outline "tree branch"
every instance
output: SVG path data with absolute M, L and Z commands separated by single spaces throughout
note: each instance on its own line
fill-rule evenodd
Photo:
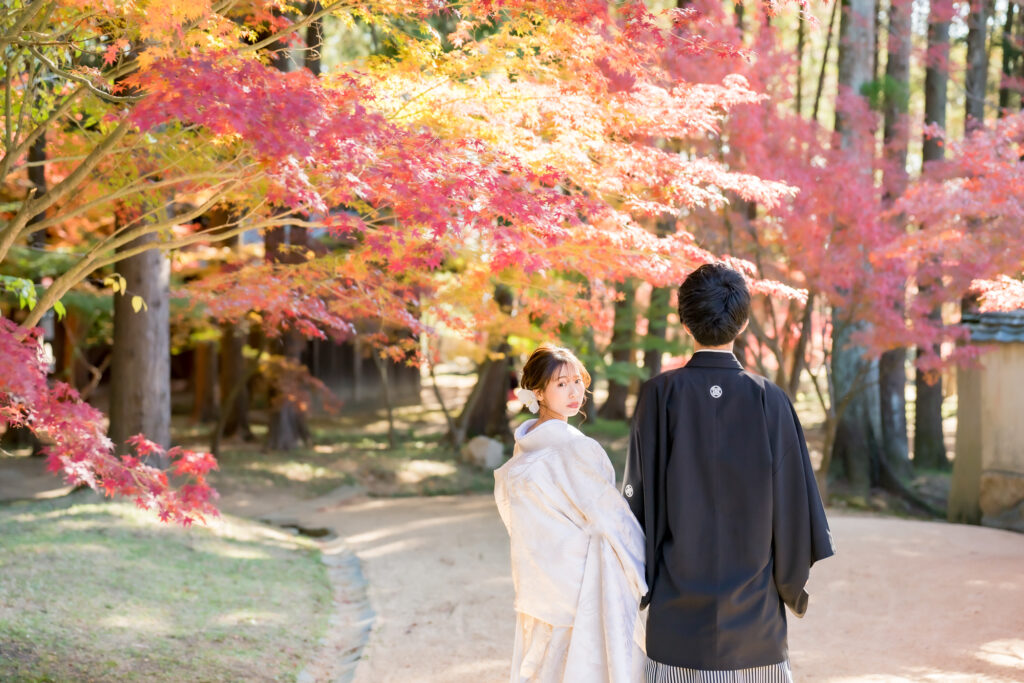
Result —
M 28 219 L 43 212 L 82 183 L 110 150 L 131 128 L 126 118 L 99 144 L 92 150 L 87 158 L 67 177 L 41 197 L 25 201 L 26 211 L 0 231 L 0 263 L 4 260 L 10 248 L 25 229 Z
M 34 0 L 31 4 L 22 10 L 22 15 L 20 19 L 16 20 L 10 30 L 0 37 L 0 44 L 8 44 L 18 35 L 23 31 L 25 27 L 50 0 Z
M 136 102 L 142 99 L 145 95 L 125 96 L 116 96 L 99 89 L 86 77 L 66 71 L 52 62 L 33 45 L 26 45 L 31 53 L 57 75 L 85 86 L 90 92 L 99 98 L 111 103 L 120 104 L 127 104 Z
M 117 248 L 125 246 L 138 237 L 158 231 L 173 224 L 188 222 L 203 214 L 218 203 L 236 184 L 223 188 L 202 205 L 185 214 L 176 216 L 159 223 L 152 223 L 141 226 L 115 240 L 107 240 L 91 249 L 80 262 L 57 278 L 39 299 L 36 305 L 20 326 L 25 329 L 30 329 L 38 324 L 45 312 L 91 272 L 151 249 L 171 250 L 203 241 L 222 241 L 247 230 L 286 224 L 294 221 L 283 219 L 270 219 L 254 224 L 242 224 L 246 217 L 253 214 L 263 203 L 252 208 L 249 213 L 237 220 L 233 229 L 226 230 L 221 226 L 166 242 L 154 242 L 117 252 Z M 116 252 L 108 257 L 100 257 L 112 248 Z
M 65 115 L 79 95 L 87 89 L 81 86 L 66 97 L 59 107 L 53 111 L 47 119 L 39 124 L 28 136 L 13 149 L 7 147 L 6 152 L 0 163 L 0 179 L 6 179 L 10 171 L 13 161 L 22 157 L 39 136 L 43 134 L 53 121 Z

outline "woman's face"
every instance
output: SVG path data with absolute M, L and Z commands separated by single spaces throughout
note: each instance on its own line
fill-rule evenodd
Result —
M 586 389 L 583 379 L 577 369 L 569 364 L 563 364 L 554 374 L 543 391 L 537 393 L 542 413 L 547 412 L 550 416 L 566 419 L 577 414 L 582 406 Z

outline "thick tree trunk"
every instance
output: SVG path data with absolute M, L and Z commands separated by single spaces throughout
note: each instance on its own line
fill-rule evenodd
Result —
M 875 0 L 842 0 L 841 6 L 838 69 L 838 80 L 840 88 L 846 90 L 855 95 L 859 94 L 862 88 L 872 80 L 873 52 L 874 42 Z M 840 133 L 842 147 L 847 148 L 865 142 L 855 139 L 856 132 L 844 121 L 844 112 L 842 107 L 836 107 L 835 130 Z
M 1015 76 L 1017 70 L 1016 65 L 1020 58 L 1020 50 L 1015 47 L 1014 28 L 1018 16 L 1022 12 L 1017 0 L 1011 0 L 1008 4 L 1004 21 L 1001 44 L 1002 72 L 1004 79 Z M 1010 105 L 1011 89 L 1002 83 L 999 89 L 999 110 L 998 114 L 1001 118 Z
M 220 416 L 220 437 L 230 437 L 239 432 L 245 441 L 253 439 L 249 418 L 249 409 L 248 374 L 243 353 L 246 337 L 244 329 L 236 324 L 223 324 L 221 328 L 220 352 L 218 370 L 220 406 L 218 412 Z
M 396 447 L 396 430 L 395 426 L 392 391 L 390 374 L 391 364 L 389 360 L 381 357 L 380 354 L 375 353 L 373 357 L 380 377 L 381 386 L 385 403 L 388 426 L 388 447 L 392 449 Z
M 618 291 L 622 295 L 622 299 L 615 302 L 615 322 L 610 347 L 612 362 L 620 372 L 634 362 L 634 344 L 636 324 L 635 299 L 636 287 L 634 282 L 626 280 L 619 287 Z M 621 381 L 610 377 L 608 385 L 608 397 L 598 411 L 598 416 L 603 419 L 616 420 L 628 420 L 626 404 L 630 389 L 630 380 Z
M 271 388 L 271 408 L 268 427 L 267 449 L 285 451 L 294 449 L 302 445 L 311 445 L 312 438 L 306 418 L 305 410 L 290 396 L 279 396 L 277 388 Z M 295 363 L 301 362 L 302 353 L 306 345 L 306 340 L 302 335 L 290 329 L 282 335 L 280 342 L 282 347 L 281 354 Z
M 866 496 L 870 486 L 876 479 L 877 463 L 880 457 L 880 423 L 877 386 L 878 370 L 877 362 L 864 357 L 863 350 L 850 344 L 851 336 L 866 324 L 849 312 L 839 308 L 832 308 L 834 330 L 831 355 L 832 383 L 830 399 L 835 409 L 836 426 L 831 463 L 837 474 L 848 483 L 854 495 Z M 875 17 L 875 0 L 847 0 L 842 3 L 839 48 L 839 76 L 840 94 L 856 95 L 872 78 Z M 858 133 L 847 123 L 844 106 L 837 106 L 835 126 L 844 149 L 871 143 L 857 138 Z M 853 226 L 839 226 L 845 231 Z M 870 266 L 865 262 L 865 276 Z
M 943 399 L 941 375 L 930 377 L 918 370 L 915 379 L 915 386 L 917 392 L 915 422 L 914 453 L 914 469 L 948 469 L 950 464 L 947 458 L 943 430 L 941 411 Z M 929 385 L 928 379 L 935 380 Z M 934 349 L 932 353 L 937 353 L 939 349 Z M 925 352 L 922 348 L 919 353 Z
M 833 475 L 847 483 L 852 495 L 866 497 L 869 489 L 877 479 L 877 463 L 881 456 L 879 438 L 880 432 L 877 383 L 878 379 L 878 363 L 862 357 L 860 348 L 849 346 L 850 336 L 863 327 L 857 323 L 839 324 L 833 338 L 833 353 L 831 361 L 833 384 L 832 402 L 835 407 L 836 425 L 831 462 Z M 841 309 L 833 309 L 833 316 L 842 315 Z
M 507 401 L 514 377 L 510 347 L 507 338 L 503 337 L 489 345 L 489 357 L 478 367 L 478 379 L 458 419 L 458 433 L 452 436 L 452 441 L 458 443 L 478 435 L 491 436 L 509 444 L 513 439 L 508 420 Z M 494 295 L 495 301 L 503 313 L 510 314 L 514 303 L 514 297 L 511 289 L 504 285 L 496 285 Z
M 965 85 L 965 129 L 967 133 L 977 127 L 983 127 L 984 123 L 988 65 L 987 38 L 987 21 L 990 11 L 990 0 L 971 0 L 971 12 L 968 17 L 967 57 Z
M 512 348 L 503 340 L 487 360 L 482 363 L 478 370 L 478 380 L 458 420 L 459 432 L 455 441 L 461 442 L 465 439 L 480 435 L 490 436 L 509 443 L 512 437 L 508 422 L 507 402 L 512 368 L 510 353 Z
M 216 341 L 204 341 L 197 344 L 194 353 L 192 386 L 193 392 L 193 406 L 191 418 L 194 422 L 204 423 L 215 421 L 218 416 L 217 410 L 216 379 L 218 375 L 217 350 Z
M 318 76 L 321 74 L 323 38 L 323 19 L 318 19 L 307 26 L 305 39 L 307 47 L 305 55 L 305 67 L 310 70 L 313 74 Z M 320 2 L 315 1 L 308 4 L 308 13 L 311 14 L 318 11 L 322 8 Z
M 309 443 L 311 439 L 305 410 L 292 399 L 285 397 L 280 400 L 273 401 L 270 412 L 267 447 L 273 450 L 292 450 L 304 443 Z M 280 263 L 295 263 L 304 259 L 302 247 L 308 247 L 308 231 L 292 226 L 281 226 L 268 231 L 265 235 L 265 257 L 268 261 Z M 290 329 L 281 335 L 282 353 L 291 360 L 299 364 L 305 345 L 305 338 Z
M 916 468 L 943 468 L 948 466 L 942 431 L 942 384 L 918 369 L 915 378 L 916 391 L 915 414 L 914 463 Z M 930 12 L 928 32 L 928 53 L 933 58 L 926 68 L 925 87 L 925 122 L 946 128 L 949 40 L 949 7 L 934 1 Z M 943 159 L 942 141 L 925 136 L 923 148 L 923 159 L 926 163 Z M 937 283 L 922 282 L 918 285 L 923 288 L 937 286 Z M 929 316 L 934 320 L 940 320 L 940 312 L 936 310 Z M 919 348 L 918 357 L 927 352 Z M 937 354 L 940 349 L 936 348 L 931 351 Z
M 888 39 L 884 117 L 884 141 L 888 165 L 885 174 L 885 200 L 887 204 L 903 193 L 907 184 L 906 164 L 909 141 L 906 116 L 908 110 L 911 45 L 911 26 L 912 0 L 892 0 L 889 9 Z M 910 474 L 909 448 L 906 413 L 906 348 L 889 350 L 879 359 L 879 396 L 882 445 L 882 455 L 894 477 L 904 477 Z
M 900 348 L 884 352 L 879 361 L 879 385 L 881 416 L 882 454 L 894 474 L 900 477 L 910 476 L 910 467 L 906 412 L 906 349 Z
M 949 45 L 949 22 L 946 10 L 940 5 L 933 4 L 928 27 L 928 53 L 931 58 L 926 68 L 925 85 L 925 123 L 945 128 L 946 122 Z M 925 162 L 943 159 L 943 142 L 937 138 L 925 136 L 922 154 Z
M 168 448 L 170 442 L 170 369 L 169 296 L 170 264 L 162 250 L 152 249 L 119 262 L 116 270 L 126 281 L 126 294 L 114 296 L 113 360 L 111 374 L 110 419 L 109 434 L 118 449 L 125 452 L 125 439 L 141 432 L 150 440 Z M 158 235 L 146 235 L 127 247 L 158 241 Z M 142 297 L 146 307 L 136 312 L 133 306 L 134 296 Z
M 900 196 L 907 183 L 906 161 L 909 138 L 906 117 L 908 109 L 910 91 L 909 76 L 910 78 L 912 0 L 892 0 L 889 13 L 888 46 L 886 69 L 887 82 L 884 116 L 884 138 L 888 159 L 891 164 L 886 176 L 887 196 Z
M 646 376 L 650 378 L 660 374 L 662 370 L 662 361 L 667 335 L 667 318 L 670 311 L 670 300 L 673 288 L 667 287 L 656 287 L 652 289 L 648 314 L 648 328 L 647 339 L 644 347 L 643 366 L 646 372 Z

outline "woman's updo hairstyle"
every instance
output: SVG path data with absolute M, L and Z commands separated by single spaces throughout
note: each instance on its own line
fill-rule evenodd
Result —
M 592 378 L 582 363 L 569 349 L 547 343 L 543 343 L 531 355 L 524 366 L 521 382 L 522 388 L 537 392 L 542 392 L 561 367 L 568 365 L 575 369 L 579 374 L 583 381 L 585 388 L 589 388 Z M 586 401 L 586 392 L 584 392 L 581 407 Z

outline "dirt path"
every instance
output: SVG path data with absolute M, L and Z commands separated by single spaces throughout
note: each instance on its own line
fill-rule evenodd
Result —
M 1024 536 L 990 529 L 884 518 L 833 514 L 830 518 L 840 554 L 815 567 L 810 587 L 811 607 L 805 620 L 790 619 L 790 642 L 794 673 L 800 681 L 1024 681 Z M 321 507 L 311 516 L 312 523 L 333 527 L 360 559 L 376 619 L 355 676 L 357 683 L 412 681 L 481 683 L 506 680 L 514 620 L 506 535 L 489 496 L 389 499 L 356 498 Z

